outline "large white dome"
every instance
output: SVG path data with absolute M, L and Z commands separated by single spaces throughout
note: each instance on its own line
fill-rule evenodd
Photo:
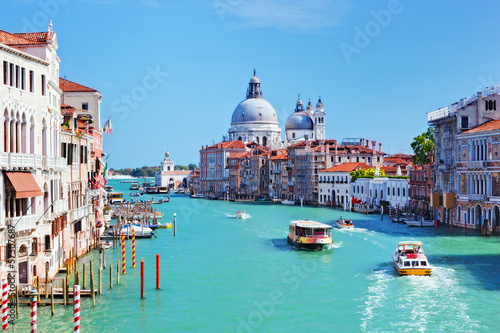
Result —
M 253 122 L 263 122 L 273 124 L 278 124 L 278 120 L 274 109 L 271 104 L 262 98 L 249 98 L 251 99 L 246 99 L 239 103 L 233 112 L 231 124 L 237 124 Z

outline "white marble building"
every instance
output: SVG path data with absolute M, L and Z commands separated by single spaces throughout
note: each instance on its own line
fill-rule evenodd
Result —
M 390 177 L 375 177 L 373 178 L 357 178 L 351 185 L 351 192 L 354 197 L 364 203 L 371 204 L 379 206 L 381 200 L 388 201 L 391 207 L 405 207 L 409 205 L 409 178 L 407 177 L 396 178 Z M 399 169 L 399 176 L 401 176 L 401 172 Z
M 2 258 L 11 257 L 15 264 L 15 282 L 28 282 L 31 277 L 37 274 L 44 275 L 47 269 L 52 276 L 56 272 L 62 257 L 63 240 L 61 231 L 64 222 L 62 216 L 66 211 L 66 204 L 62 194 L 61 172 L 66 169 L 66 160 L 61 157 L 61 144 L 60 133 L 62 118 L 60 110 L 61 91 L 58 84 L 60 59 L 57 54 L 58 45 L 56 35 L 50 23 L 47 32 L 31 33 L 10 33 L 0 30 L 0 104 L 2 108 L 0 115 L 3 124 L 0 128 L 2 141 L 0 145 L 0 166 L 3 171 L 0 175 L 0 194 L 3 202 L 0 206 L 0 242 L 3 249 Z M 8 240 L 7 225 L 15 226 L 15 247 L 9 255 L 5 253 Z M 0 277 L 5 278 L 7 271 L 5 261 L 0 266 Z
M 245 142 L 256 142 L 268 147 L 277 147 L 281 142 L 281 130 L 279 126 L 278 119 L 275 111 L 271 104 L 263 98 L 260 80 L 256 76 L 254 70 L 254 76 L 250 79 L 249 86 L 247 90 L 246 99 L 238 104 L 233 113 L 231 123 L 231 127 L 228 132 L 230 141 L 237 140 Z
M 161 163 L 161 170 L 155 173 L 155 182 L 156 186 L 163 186 L 176 189 L 181 188 L 186 188 L 189 183 L 190 170 L 175 170 L 175 163 L 170 157 L 168 151 L 165 154 L 165 159 Z
M 291 114 L 287 120 L 285 125 L 286 131 L 286 143 L 293 144 L 306 139 L 311 140 L 325 140 L 325 116 L 324 107 L 320 98 L 318 101 L 315 112 L 313 107 L 310 101 L 305 110 L 299 94 L 294 113 Z

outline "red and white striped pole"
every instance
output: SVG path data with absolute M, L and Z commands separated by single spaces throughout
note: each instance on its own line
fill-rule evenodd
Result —
M 1 283 L 2 287 L 2 329 L 6 330 L 7 328 L 8 330 L 8 310 L 7 306 L 8 300 L 8 286 L 7 279 L 2 279 Z
M 122 233 L 122 275 L 126 274 L 125 273 L 125 233 Z
M 31 305 L 31 333 L 36 333 L 37 329 L 37 291 L 34 287 L 31 291 L 31 299 L 30 297 Z
M 132 228 L 132 266 L 134 270 L 135 268 L 135 230 L 136 229 Z
M 74 332 L 80 332 L 80 286 L 78 285 L 74 285 Z

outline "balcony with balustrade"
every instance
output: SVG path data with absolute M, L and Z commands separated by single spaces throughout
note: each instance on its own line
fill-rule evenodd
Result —
M 36 229 L 37 222 L 36 215 L 34 214 L 31 214 L 27 215 L 22 215 L 24 216 L 6 218 L 6 221 L 7 225 L 11 225 L 15 226 L 15 229 L 16 233 Z

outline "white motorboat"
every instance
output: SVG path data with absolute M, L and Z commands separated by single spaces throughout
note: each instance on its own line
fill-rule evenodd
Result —
M 353 229 L 354 227 L 352 220 L 349 220 L 341 218 L 336 221 L 336 227 L 339 229 Z
M 296 201 L 294 200 L 283 200 L 280 202 L 284 205 L 295 205 Z
M 393 262 L 397 270 L 400 275 L 431 275 L 432 269 L 423 251 L 422 247 L 422 243 L 417 241 L 406 241 L 398 243 L 398 247 L 392 255 Z
M 237 211 L 236 214 L 236 219 L 246 219 L 247 217 L 247 215 L 245 211 Z
M 111 242 L 107 241 L 105 242 L 101 242 L 99 245 L 99 247 L 103 249 L 107 249 L 111 248 L 112 244 Z
M 435 222 L 432 220 L 419 220 L 421 221 L 407 220 L 405 218 L 404 223 L 405 223 L 411 227 L 433 227 L 435 226 Z

